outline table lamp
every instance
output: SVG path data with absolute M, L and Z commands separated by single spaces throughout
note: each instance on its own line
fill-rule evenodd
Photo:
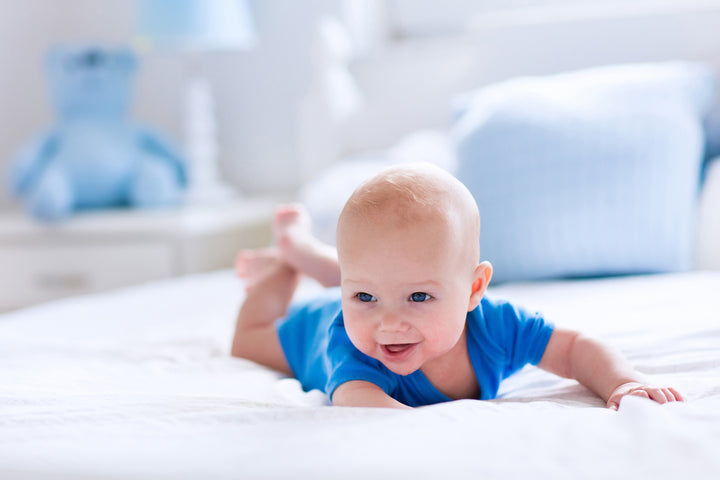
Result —
M 200 60 L 201 55 L 215 51 L 247 50 L 253 46 L 256 40 L 256 34 L 247 1 L 243 0 L 139 0 L 137 42 L 142 49 L 157 49 L 178 50 L 185 56 L 187 69 L 185 81 L 184 118 L 185 152 L 188 159 L 188 184 L 185 203 L 190 204 L 224 201 L 235 197 L 237 193 L 221 180 L 218 166 L 216 126 L 211 86 L 204 74 Z

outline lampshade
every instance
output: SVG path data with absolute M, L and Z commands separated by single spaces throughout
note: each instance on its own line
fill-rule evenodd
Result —
M 255 44 L 256 34 L 247 0 L 139 0 L 138 42 L 142 47 L 153 48 L 168 48 L 200 51 L 249 49 Z

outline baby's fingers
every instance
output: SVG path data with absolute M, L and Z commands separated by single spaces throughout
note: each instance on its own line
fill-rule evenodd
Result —
M 680 401 L 684 401 L 684 399 L 682 395 L 674 389 L 670 387 L 663 387 L 662 390 L 666 397 L 668 402 Z
M 669 390 L 670 393 L 672 393 L 676 401 L 685 401 L 685 399 L 678 391 L 671 387 L 670 387 L 666 389 Z
M 649 398 L 661 404 L 665 403 L 669 401 L 674 401 L 674 396 L 668 390 L 664 388 L 654 387 L 645 387 L 645 391 Z
M 650 398 L 650 395 L 645 390 L 639 389 L 637 389 L 630 392 L 629 395 L 636 396 L 644 398 Z
M 607 401 L 607 407 L 613 410 L 617 411 L 619 407 L 619 403 L 622 397 L 630 395 L 645 398 L 650 398 L 647 392 L 639 388 L 637 389 L 628 391 L 614 395 Z
M 665 387 L 645 387 L 642 391 L 646 394 L 646 398 L 649 398 L 659 403 L 663 404 L 668 402 L 681 401 L 684 399 L 682 397 L 678 392 L 671 388 Z M 638 392 L 636 390 L 631 394 L 635 394 Z

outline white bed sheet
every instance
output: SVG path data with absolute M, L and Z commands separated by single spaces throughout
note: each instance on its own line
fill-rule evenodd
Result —
M 243 296 L 241 284 L 228 270 L 47 304 L 0 316 L 0 479 L 14 479 L 324 478 L 542 478 L 718 478 L 720 469 L 720 273 L 696 273 L 500 286 L 489 293 L 542 311 L 557 324 L 581 329 L 618 345 L 639 370 L 684 392 L 689 402 L 662 406 L 636 398 L 624 400 L 618 413 L 602 408 L 602 402 L 579 385 L 528 367 L 502 385 L 500 399 L 492 401 L 459 401 L 407 411 L 329 407 L 323 393 L 302 391 L 296 381 L 228 354 L 237 308 Z

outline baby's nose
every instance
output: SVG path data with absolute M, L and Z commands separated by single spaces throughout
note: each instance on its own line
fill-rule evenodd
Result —
M 405 331 L 409 329 L 409 324 L 404 317 L 404 316 L 394 312 L 388 312 L 382 316 L 380 326 L 381 331 Z

